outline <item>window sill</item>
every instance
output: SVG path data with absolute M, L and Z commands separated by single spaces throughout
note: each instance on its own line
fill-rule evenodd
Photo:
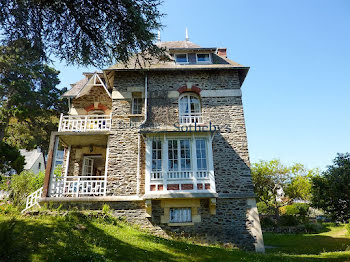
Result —
M 142 117 L 145 115 L 143 114 L 129 114 L 128 117 Z
M 194 224 L 194 222 L 187 222 L 183 223 L 168 223 L 168 226 L 193 226 Z

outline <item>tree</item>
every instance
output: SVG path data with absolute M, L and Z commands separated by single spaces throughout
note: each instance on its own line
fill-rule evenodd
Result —
M 333 165 L 328 166 L 327 170 L 321 175 L 317 176 L 312 179 L 313 184 L 312 187 L 312 205 L 323 210 L 331 216 L 333 220 L 338 221 L 347 221 L 350 217 L 350 153 L 340 154 L 338 153 L 336 158 L 333 161 Z
M 161 27 L 159 20 L 163 15 L 157 10 L 162 1 L 158 0 L 109 0 L 105 1 L 91 0 L 63 0 L 59 1 L 47 0 L 0 0 L 0 22 L 3 34 L 7 41 L 11 41 L 24 38 L 29 39 L 40 52 L 42 58 L 47 62 L 49 55 L 53 55 L 70 64 L 101 66 L 114 63 L 117 61 L 126 62 L 133 53 L 140 52 L 146 52 L 156 54 L 160 51 L 153 43 L 156 36 L 155 31 Z
M 0 174 L 8 174 L 12 169 L 19 173 L 23 171 L 24 163 L 25 165 L 25 160 L 23 156 L 22 156 L 17 148 L 9 145 L 2 141 L 0 141 Z
M 58 90 L 55 86 L 59 83 L 58 76 L 59 72 L 43 63 L 40 59 L 40 53 L 27 39 L 22 39 L 11 42 L 7 45 L 0 46 L 0 140 L 4 140 L 6 134 L 6 141 L 10 144 L 17 146 L 25 145 L 27 141 L 19 145 L 14 143 L 17 139 L 16 135 L 22 136 L 26 133 L 30 134 L 38 140 L 36 145 L 44 146 L 48 145 L 48 136 L 39 137 L 44 131 L 49 133 L 57 128 L 52 123 L 52 118 L 57 117 L 60 112 L 64 112 L 66 108 L 66 102 L 59 99 L 61 94 L 66 90 Z M 25 131 L 14 132 L 13 128 L 12 124 L 20 124 Z M 46 142 L 38 141 L 43 138 Z M 9 124 L 12 128 L 12 130 L 9 130 Z
M 278 201 L 278 192 L 285 184 L 289 179 L 289 171 L 287 167 L 282 164 L 279 160 L 275 159 L 270 161 L 264 161 L 260 160 L 258 163 L 254 163 L 251 168 L 254 187 L 254 190 L 258 197 L 258 200 L 264 202 L 268 208 L 269 207 L 273 209 L 276 217 L 278 220 L 279 213 L 278 209 L 280 205 Z
M 279 216 L 279 207 L 290 204 L 296 199 L 309 200 L 311 197 L 311 178 L 317 174 L 318 174 L 318 169 L 314 169 L 308 170 L 304 165 L 297 163 L 290 166 L 283 165 L 280 161 L 275 159 L 270 161 L 261 161 L 253 164 L 251 169 L 255 193 L 257 194 L 259 201 L 263 202 L 265 207 L 273 210 L 277 219 Z

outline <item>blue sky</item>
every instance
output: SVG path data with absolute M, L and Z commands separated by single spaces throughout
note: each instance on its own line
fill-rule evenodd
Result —
M 350 1 L 344 0 L 325 1 L 319 0 L 267 1 L 240 1 L 166 0 L 162 7 L 162 11 L 167 14 L 161 21 L 165 26 L 161 33 L 162 41 L 184 40 L 186 27 L 188 26 L 190 41 L 205 47 L 227 47 L 229 58 L 244 65 L 251 67 L 242 88 L 250 157 L 252 162 L 277 158 L 287 164 L 298 162 L 305 164 L 309 168 L 318 167 L 322 169 L 329 165 L 338 152 L 350 152 L 350 5 Z M 67 67 L 57 63 L 56 67 L 60 70 L 61 88 L 80 79 L 83 71 L 95 70 L 91 68 Z

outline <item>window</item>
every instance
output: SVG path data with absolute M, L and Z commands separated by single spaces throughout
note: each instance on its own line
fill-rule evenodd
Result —
M 189 139 L 178 139 L 180 140 L 170 139 L 172 140 L 168 140 L 168 167 L 169 171 L 188 171 L 192 170 L 191 161 L 191 144 Z M 178 164 L 180 159 L 180 165 Z
M 137 92 L 132 94 L 132 114 L 142 114 L 142 110 L 143 104 L 142 94 Z
M 41 162 L 39 162 L 38 164 L 38 168 L 40 171 L 41 167 Z
M 191 209 L 192 208 L 170 208 L 169 222 L 172 223 L 181 223 L 192 222 Z
M 196 95 L 192 94 L 185 94 L 179 97 L 179 120 L 180 124 L 187 124 L 202 123 L 201 105 L 199 99 Z
M 209 63 L 210 61 L 210 54 L 197 54 L 197 62 L 200 63 Z
M 175 54 L 175 59 L 176 63 L 188 63 L 188 58 L 187 54 Z
M 202 171 L 203 170 L 207 170 L 207 161 L 206 144 L 206 140 L 204 139 L 196 139 L 196 147 L 197 165 L 197 169 Z
M 161 171 L 162 169 L 162 149 L 161 151 L 162 145 L 160 140 L 153 140 L 152 143 L 152 171 Z

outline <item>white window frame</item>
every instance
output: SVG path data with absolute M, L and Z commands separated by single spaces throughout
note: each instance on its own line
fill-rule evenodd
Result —
M 212 58 L 211 53 L 197 53 L 196 56 L 196 63 L 199 64 L 211 64 L 212 62 Z M 199 61 L 198 59 L 198 55 L 208 55 L 209 59 L 208 61 Z
M 132 97 L 132 102 L 131 113 L 134 115 L 138 115 L 142 114 L 143 102 L 143 98 L 141 97 Z M 137 113 L 135 109 L 136 102 L 135 104 L 135 100 L 139 100 L 141 101 L 137 102 L 138 104 L 138 108 L 136 109 L 140 109 L 139 110 Z
M 190 192 L 203 192 L 204 189 L 197 189 L 197 183 L 210 183 L 210 187 L 209 192 L 216 193 L 214 170 L 212 144 L 212 135 L 200 135 L 196 136 L 193 134 L 190 136 L 177 136 L 164 134 L 160 138 L 162 141 L 162 171 L 152 171 L 152 142 L 155 137 L 151 135 L 146 138 L 146 147 L 145 188 L 146 194 L 151 193 L 158 193 L 161 191 L 150 191 L 150 185 L 163 185 L 163 189 L 162 193 L 171 192 L 179 192 L 184 191 L 180 188 L 179 190 L 167 190 L 167 184 L 180 183 L 193 183 L 194 187 Z M 178 159 L 178 170 L 170 170 L 168 166 L 169 164 L 168 140 L 180 140 L 182 139 L 190 139 L 191 161 L 191 170 L 187 171 L 180 168 L 180 159 Z M 206 142 L 206 156 L 207 170 L 201 170 L 197 168 L 196 139 L 204 139 Z M 173 178 L 168 178 L 169 172 L 185 172 L 186 176 L 181 178 L 171 177 Z M 193 176 L 188 176 L 190 172 Z
M 196 94 L 191 92 L 186 92 L 182 94 L 181 94 L 178 99 L 178 107 L 179 121 L 180 125 L 186 125 L 195 124 L 193 123 L 201 124 L 203 123 L 202 106 L 200 97 Z M 197 99 L 199 103 L 199 111 L 197 114 L 196 112 L 192 113 L 191 110 L 191 97 L 193 97 Z M 182 113 L 181 111 L 181 107 L 182 105 L 181 100 L 183 99 L 185 98 L 187 99 L 188 113 Z
M 178 53 L 180 54 L 174 54 L 175 58 L 175 63 L 180 64 L 188 64 L 189 62 L 188 58 L 188 54 L 186 53 L 180 53 L 182 54 Z M 179 56 L 180 55 L 186 55 L 186 62 L 178 62 L 177 60 L 177 56 Z
M 192 208 L 188 207 L 181 207 L 177 208 L 170 208 L 169 211 L 169 223 L 191 223 L 192 221 Z

